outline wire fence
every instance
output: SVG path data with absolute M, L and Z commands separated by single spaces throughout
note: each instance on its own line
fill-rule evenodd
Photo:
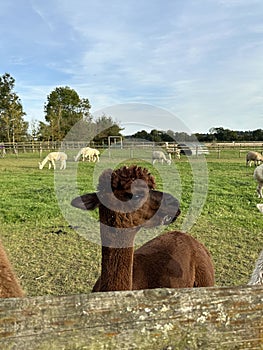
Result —
M 150 151 L 160 147 L 166 152 L 171 154 L 172 158 L 178 158 L 178 148 L 182 154 L 195 156 L 204 155 L 208 155 L 211 157 L 221 158 L 230 153 L 234 157 L 243 158 L 247 152 L 252 150 L 263 154 L 263 141 L 257 142 L 242 142 L 200 143 L 181 143 L 181 144 L 173 142 L 155 142 L 131 140 L 125 140 L 125 139 L 118 143 L 114 139 L 112 143 L 97 143 L 93 142 L 87 143 L 87 141 L 41 141 L 0 143 L 0 157 L 5 157 L 11 154 L 15 154 L 17 157 L 22 154 L 29 153 L 38 153 L 41 158 L 42 153 L 47 153 L 52 151 L 61 150 L 65 151 L 70 150 L 78 150 L 87 146 L 99 149 L 99 150 L 108 149 L 129 149 L 132 156 L 133 150 L 140 149 Z

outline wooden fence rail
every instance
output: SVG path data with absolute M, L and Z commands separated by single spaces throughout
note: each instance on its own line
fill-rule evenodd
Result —
M 46 150 L 65 149 L 79 149 L 88 145 L 91 147 L 100 148 L 108 148 L 108 143 L 99 143 L 83 141 L 36 141 L 14 142 L 0 142 L 0 149 L 4 148 L 8 152 L 13 152 L 14 148 L 22 152 L 36 152 L 40 149 Z M 251 150 L 256 150 L 263 151 L 263 141 L 258 142 L 247 142 L 233 143 L 229 142 L 213 143 L 186 143 L 185 147 L 189 146 L 190 147 L 196 148 L 196 146 L 200 148 L 205 147 L 211 150 L 242 150 L 246 151 Z M 122 142 L 112 143 L 112 146 L 117 146 L 126 148 L 143 147 L 153 147 L 155 146 L 167 148 L 173 148 L 179 144 L 172 142 L 153 142 L 133 139 L 133 141 L 124 139 Z
M 228 349 L 263 349 L 263 286 L 255 287 L 247 287 L 184 289 L 162 289 L 121 292 L 99 293 L 56 297 L 48 296 L 19 299 L 4 299 L 0 301 L 0 349 L 10 350 L 17 349 L 22 350 L 41 349 L 55 350 L 66 349 L 158 349 L 162 350 L 191 349 Z

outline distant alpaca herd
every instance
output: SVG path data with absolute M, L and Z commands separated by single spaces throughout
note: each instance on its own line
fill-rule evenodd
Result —
M 56 168 L 56 161 L 60 161 L 61 165 L 60 166 L 60 170 L 62 170 L 66 169 L 66 164 L 68 157 L 66 153 L 64 152 L 50 152 L 44 159 L 42 162 L 39 162 L 39 169 L 43 169 L 44 165 L 48 163 L 48 168 L 51 169 L 53 165 L 53 167 L 54 171 Z M 99 160 L 100 152 L 96 149 L 88 147 L 85 147 L 80 150 L 74 159 L 77 162 L 82 155 L 83 162 L 86 158 L 89 162 L 99 162 Z
M 48 162 L 48 167 L 50 170 L 53 166 L 54 171 L 56 168 L 56 162 L 59 161 L 61 162 L 60 170 L 66 169 L 66 162 L 68 158 L 67 154 L 64 152 L 50 152 L 44 159 L 42 162 L 39 162 L 39 169 L 43 169 L 43 168 Z M 100 151 L 94 148 L 86 147 L 82 147 L 74 158 L 74 160 L 77 162 L 81 157 L 83 161 L 87 160 L 89 162 L 100 162 Z M 163 151 L 152 151 L 152 162 L 153 166 L 157 161 L 162 164 L 166 164 L 171 165 L 172 161 L 170 152 L 167 157 Z M 175 155 L 177 159 L 180 159 L 180 150 L 176 150 Z
M 149 228 L 172 223 L 180 214 L 179 201 L 170 194 L 156 190 L 155 179 L 147 169 L 133 165 L 128 167 L 124 166 L 116 170 L 107 169 L 101 174 L 96 192 L 85 194 L 72 200 L 72 206 L 85 210 L 99 209 L 100 230 L 102 250 L 101 267 L 101 274 L 93 288 L 92 292 L 131 290 L 158 288 L 181 288 L 208 287 L 214 285 L 214 267 L 210 253 L 204 245 L 187 233 L 176 231 L 167 232 L 151 240 L 136 250 L 134 250 L 134 240 L 141 227 Z M 3 246 L 0 241 L 0 298 L 23 297 L 24 293 L 14 272 Z M 254 177 L 258 184 L 257 190 L 258 196 L 262 199 L 263 175 L 263 164 L 259 165 L 263 160 L 256 152 L 249 152 L 246 157 L 246 164 L 251 166 L 253 160 L 255 165 Z M 66 169 L 67 155 L 63 152 L 50 152 L 38 166 L 41 170 L 47 162 L 50 167 L 56 168 L 55 161 L 61 161 L 60 170 Z M 250 279 L 247 285 L 263 285 L 263 249 L 256 263 Z M 82 160 L 87 159 L 91 162 L 99 162 L 99 153 L 86 153 L 87 147 L 80 150 L 75 158 L 76 162 L 82 155 Z M 162 152 L 153 153 L 152 164 L 158 161 L 171 164 Z M 257 204 L 258 209 L 263 213 L 263 204 Z

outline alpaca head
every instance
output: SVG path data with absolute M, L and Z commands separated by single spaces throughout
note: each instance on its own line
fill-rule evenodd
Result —
M 72 200 L 71 204 L 75 207 L 85 210 L 92 210 L 98 207 L 99 209 L 100 222 L 108 227 L 121 228 L 133 228 L 138 229 L 141 227 L 153 227 L 164 224 L 168 224 L 174 221 L 180 213 L 178 200 L 169 194 L 155 190 L 156 185 L 154 178 L 147 169 L 139 167 L 133 165 L 128 167 L 125 166 L 113 171 L 110 169 L 105 170 L 101 175 L 99 179 L 98 192 L 83 195 Z
M 42 170 L 43 168 L 43 166 L 41 162 L 37 163 L 39 164 L 39 169 Z

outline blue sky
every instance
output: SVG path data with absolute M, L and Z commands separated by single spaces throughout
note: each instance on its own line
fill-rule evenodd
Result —
M 44 120 L 44 105 L 50 92 L 58 86 L 68 86 L 76 90 L 81 98 L 88 98 L 92 106 L 91 112 L 95 114 L 105 110 L 125 126 L 138 122 L 137 129 L 141 130 L 144 125 L 154 126 L 163 130 L 171 129 L 177 132 L 178 120 L 192 132 L 208 132 L 211 127 L 222 127 L 237 130 L 253 130 L 263 127 L 263 0 L 146 0 L 142 1 L 126 0 L 98 1 L 82 0 L 10 0 L 0 3 L 1 53 L 1 75 L 6 72 L 12 75 L 16 81 L 15 90 L 21 99 L 26 114 L 26 120 Z M 164 116 L 152 121 L 151 113 L 129 113 L 122 108 L 122 114 L 115 115 L 113 106 L 120 106 L 137 106 L 148 106 L 165 110 Z

